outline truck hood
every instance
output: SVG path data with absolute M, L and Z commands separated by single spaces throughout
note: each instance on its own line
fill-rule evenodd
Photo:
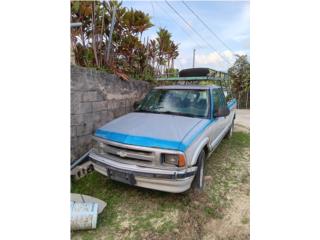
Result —
M 195 118 L 180 116 L 165 114 L 157 114 L 149 113 L 133 112 L 116 119 L 104 125 L 96 131 L 95 136 L 112 141 L 132 145 L 161 148 L 184 151 L 191 143 L 205 128 L 211 121 L 207 119 Z

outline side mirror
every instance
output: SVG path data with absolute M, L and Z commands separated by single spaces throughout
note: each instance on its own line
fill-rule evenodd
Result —
M 230 111 L 228 107 L 227 106 L 223 107 L 225 106 L 221 106 L 220 108 L 219 106 L 218 112 L 214 113 L 214 117 L 224 117 L 229 115 L 230 113 Z
M 138 101 L 134 102 L 133 106 L 134 110 L 136 110 L 140 104 L 140 103 L 141 102 Z

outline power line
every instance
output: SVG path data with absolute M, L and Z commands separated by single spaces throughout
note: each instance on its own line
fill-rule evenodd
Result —
M 171 11 L 167 9 L 156 1 L 156 5 L 160 8 L 163 13 L 167 14 L 167 16 L 168 16 L 177 23 L 177 24 L 185 34 L 188 37 L 195 43 L 194 48 L 200 49 L 204 47 L 200 45 L 198 41 L 194 39 L 193 35 L 188 31 L 186 30 L 184 25 L 180 22 L 181 20 L 175 16 L 174 15 Z M 183 65 L 181 61 L 180 57 L 179 57 L 174 60 L 177 60 L 180 67 L 180 70 L 183 66 Z
M 233 53 L 234 51 L 229 47 L 228 46 L 212 29 L 201 19 L 199 15 L 194 12 L 187 4 L 185 1 L 182 1 L 182 2 L 197 18 L 209 31 L 210 32 L 224 45 L 227 49 Z
M 154 17 L 155 15 L 154 10 L 154 6 L 152 1 L 150 1 L 152 8 L 152 14 L 153 12 L 152 16 Z
M 183 20 L 185 24 L 189 26 L 197 35 L 199 37 L 205 42 L 206 42 L 208 46 L 209 46 L 217 53 L 219 57 L 227 63 L 231 65 L 232 63 L 221 55 L 208 41 L 199 34 L 200 33 L 196 31 L 185 19 L 182 15 L 177 12 L 175 8 L 166 0 L 165 1 L 170 8 Z
M 203 48 L 199 42 L 195 40 L 194 39 L 191 34 L 180 25 L 179 21 L 176 21 L 176 20 L 171 14 L 167 15 L 169 16 L 175 21 L 179 24 L 178 25 L 189 38 L 195 43 L 197 48 L 199 49 Z M 165 9 L 163 9 L 161 5 L 156 1 L 155 3 L 160 7 L 163 12 L 167 14 L 168 12 L 165 11 Z

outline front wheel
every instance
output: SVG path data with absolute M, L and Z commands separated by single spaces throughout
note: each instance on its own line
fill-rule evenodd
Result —
M 197 167 L 198 167 L 195 178 L 193 182 L 193 188 L 199 191 L 202 191 L 204 187 L 204 166 L 205 156 L 205 152 L 203 149 L 199 155 L 197 162 Z

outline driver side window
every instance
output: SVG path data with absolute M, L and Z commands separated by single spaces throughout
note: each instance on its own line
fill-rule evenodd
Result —
M 219 112 L 219 108 L 225 107 L 226 106 L 226 102 L 223 94 L 224 94 L 222 90 L 219 88 L 217 89 L 212 89 L 213 108 L 213 114 L 215 114 Z

